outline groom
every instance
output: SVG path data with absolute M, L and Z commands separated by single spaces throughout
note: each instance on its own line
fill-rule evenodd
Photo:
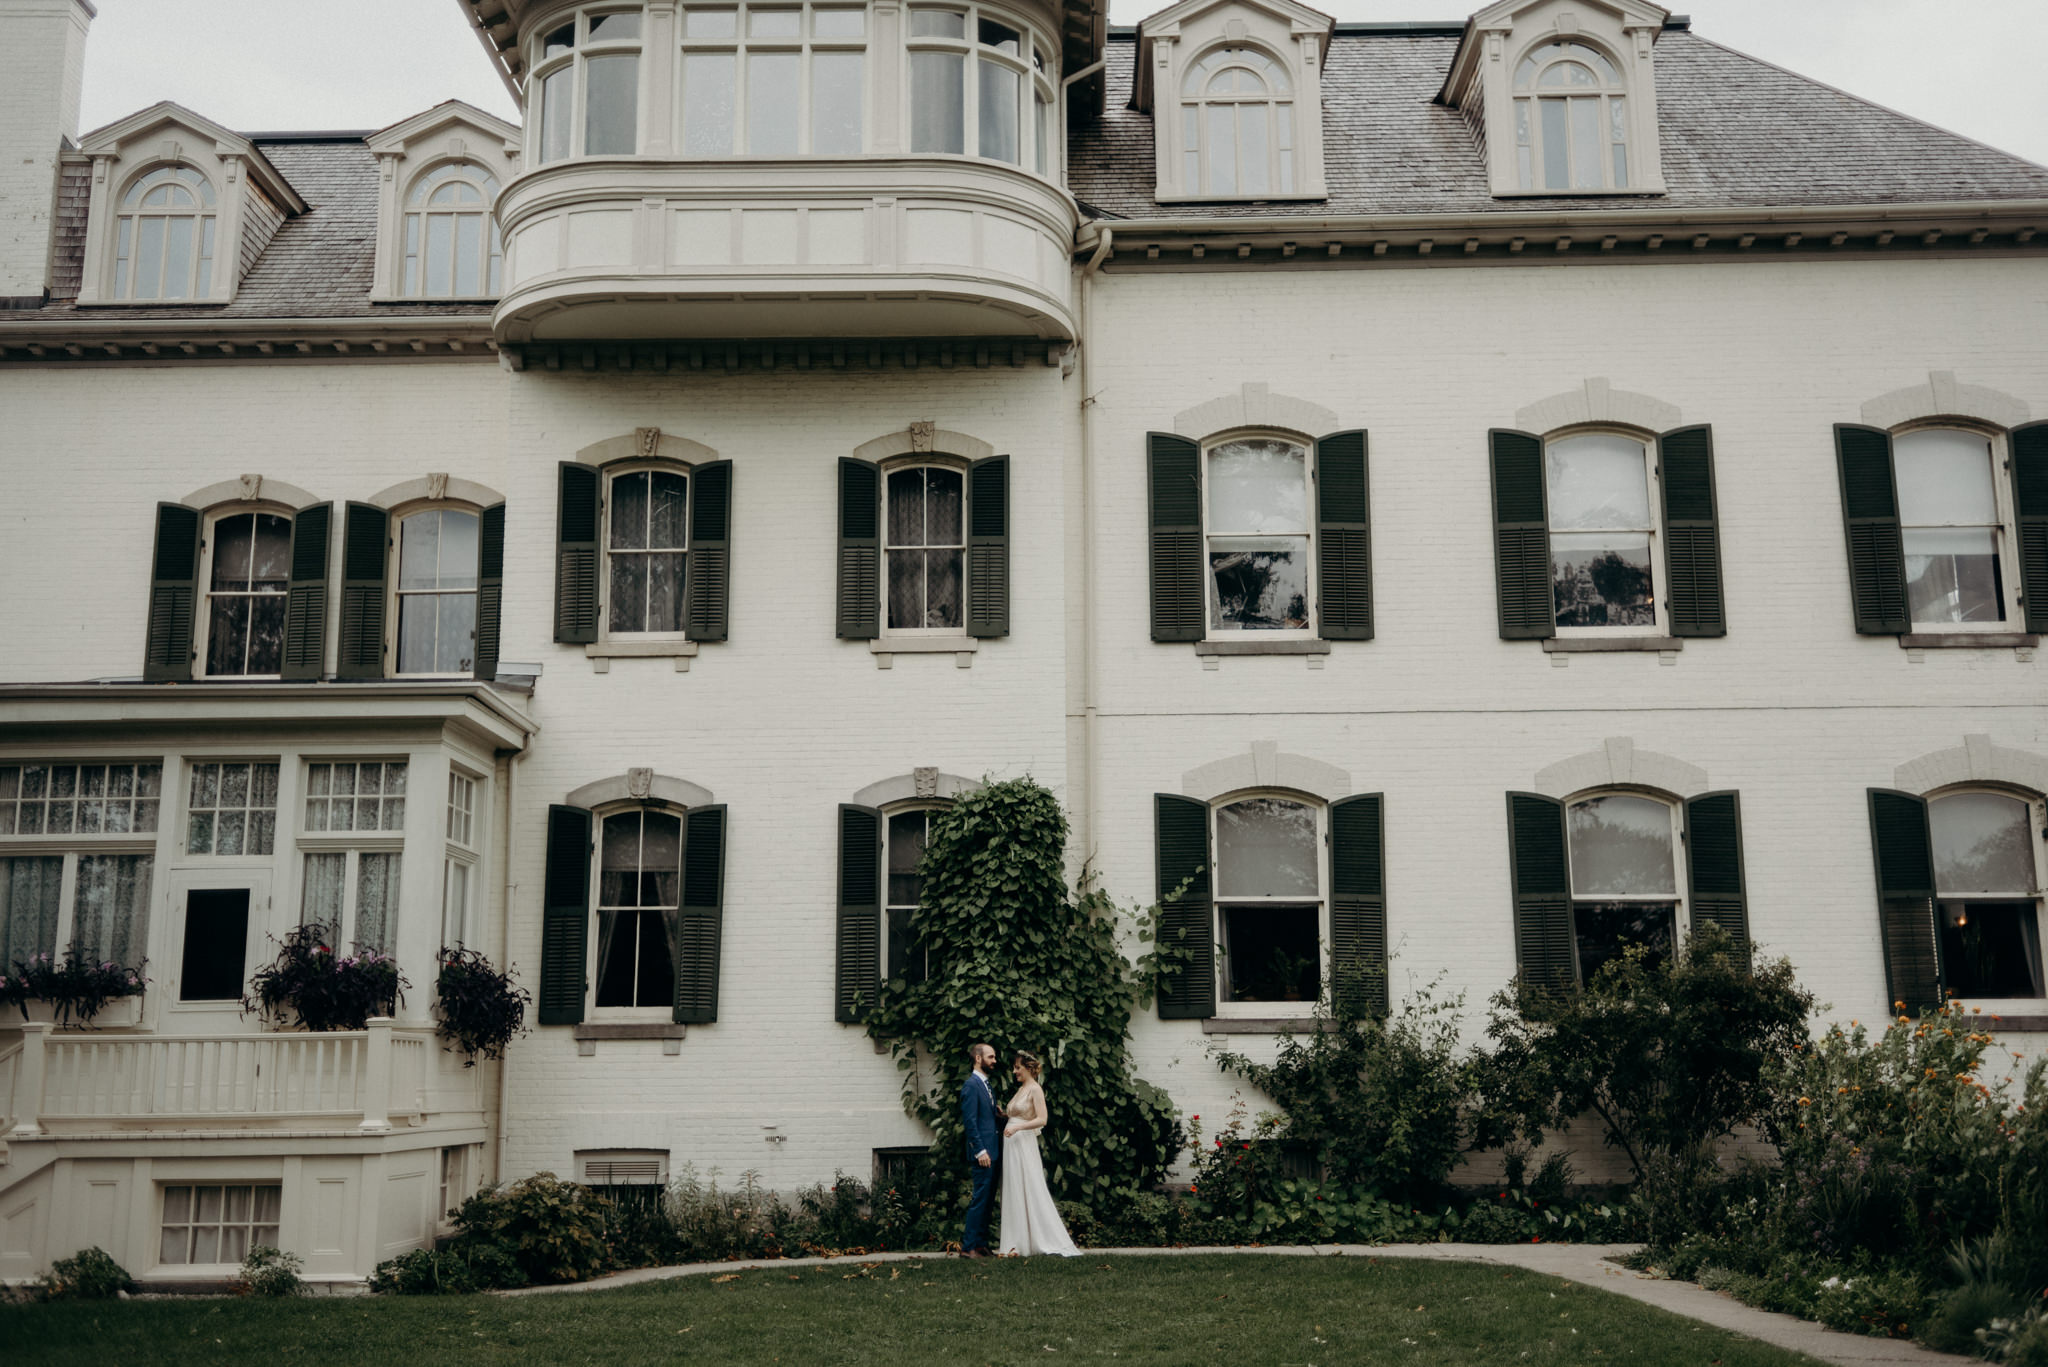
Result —
M 997 1062 L 994 1049 L 986 1043 L 975 1043 L 968 1050 L 974 1068 L 962 1086 L 961 1112 L 966 1138 L 966 1150 L 972 1166 L 972 1193 L 967 1209 L 960 1256 L 971 1258 L 991 1258 L 988 1246 L 988 1228 L 996 1188 L 1001 1150 L 996 1107 L 987 1074 Z

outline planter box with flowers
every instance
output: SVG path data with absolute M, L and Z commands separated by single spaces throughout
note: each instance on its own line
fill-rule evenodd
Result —
M 372 1017 L 392 1016 L 407 984 L 394 959 L 375 950 L 357 946 L 353 953 L 338 955 L 328 942 L 327 927 L 312 923 L 288 931 L 273 962 L 254 973 L 251 992 L 242 1002 L 243 1010 L 281 1028 L 294 1024 L 313 1032 L 362 1030 Z
M 14 963 L 0 973 L 0 1025 L 16 1013 L 24 1021 L 75 1027 L 131 1028 L 138 1024 L 147 980 L 140 969 L 82 959 L 74 948 L 59 961 L 44 953 Z

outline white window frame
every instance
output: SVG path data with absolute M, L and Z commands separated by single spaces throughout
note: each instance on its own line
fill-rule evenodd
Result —
M 898 909 L 914 909 L 905 904 L 891 902 L 889 892 L 889 881 L 891 846 L 891 821 L 896 817 L 917 812 L 926 814 L 927 841 L 932 816 L 946 810 L 952 805 L 948 799 L 913 798 L 881 807 L 883 845 L 880 883 L 881 917 L 878 941 L 881 981 L 889 981 L 890 911 Z
M 1963 419 L 1921 419 L 1890 429 L 1892 441 L 1920 432 L 1943 431 L 1964 434 L 1989 444 L 1991 482 L 1998 522 L 1993 529 L 2004 618 L 1997 622 L 1963 623 L 1928 622 L 1911 619 L 1908 601 L 1909 629 L 1912 634 L 2007 634 L 2024 630 L 2024 610 L 2021 601 L 2020 567 L 2017 562 L 2016 512 L 2013 502 L 2009 435 L 2006 429 Z M 1897 508 L 1902 539 L 1906 530 L 1950 525 L 1979 527 L 1984 524 L 1909 523 L 1903 498 Z
M 249 1229 L 249 1246 L 252 1250 L 260 1244 L 256 1231 L 264 1229 L 282 1230 L 283 1198 L 283 1182 L 276 1178 L 214 1178 L 202 1176 L 184 1179 L 161 1179 L 157 1181 L 155 1236 L 150 1251 L 151 1266 L 157 1269 L 171 1268 L 204 1270 L 239 1267 L 241 1258 L 208 1263 L 167 1261 L 162 1256 L 163 1233 L 169 1223 L 167 1205 L 169 1188 L 178 1187 L 191 1189 L 194 1206 L 190 1213 L 195 1218 L 180 1223 L 179 1227 L 189 1230 L 198 1225 L 196 1204 L 198 1189 L 207 1187 L 250 1188 L 250 1219 L 246 1221 L 213 1223 L 215 1228 L 239 1226 Z M 255 1189 L 277 1189 L 280 1221 L 275 1225 L 255 1221 Z M 227 1200 L 223 1191 L 223 1208 Z
M 1982 783 L 1964 783 L 1935 790 L 1924 795 L 1929 811 L 1931 845 L 1932 806 L 1945 798 L 1975 794 L 1988 794 L 2026 804 L 2035 887 L 2029 892 L 2009 896 L 1998 894 L 1966 894 L 1952 899 L 1958 901 L 2032 901 L 2035 909 L 2037 933 L 2048 932 L 2048 874 L 2048 846 L 2044 846 L 2044 830 L 2048 830 L 2048 796 L 2026 790 Z M 1958 998 L 1971 1007 L 1980 1008 L 1985 1015 L 2039 1013 L 2048 997 L 2015 998 Z M 1938 939 L 1943 904 L 1951 899 L 1941 892 L 1937 873 L 1934 899 Z M 2042 964 L 2037 966 L 2048 984 L 2048 935 L 2043 935 Z
M 449 770 L 449 795 L 445 810 L 440 932 L 442 948 L 475 947 L 469 940 L 475 929 L 482 846 L 481 834 L 484 817 L 484 778 L 453 763 Z
M 218 189 L 204 171 L 183 161 L 155 161 L 143 166 L 123 182 L 119 195 L 111 199 L 112 210 L 107 229 L 106 277 L 108 286 L 105 302 L 171 306 L 200 302 L 213 302 L 213 283 L 219 271 L 223 245 L 234 251 L 240 245 L 222 243 L 223 214 Z M 191 259 L 185 262 L 188 290 L 181 296 L 139 296 L 134 293 L 143 221 L 150 219 L 190 218 L 194 221 Z M 183 206 L 144 207 L 125 203 L 142 181 L 162 171 L 189 172 L 198 182 L 181 177 L 177 180 L 194 202 L 187 212 Z M 121 272 L 123 229 L 131 251 L 125 281 Z M 166 268 L 168 264 L 169 223 L 165 223 Z M 210 252 L 205 244 L 209 230 L 214 235 Z
M 962 156 L 1012 167 L 1028 173 L 1056 179 L 1062 172 L 1060 149 L 1050 147 L 1041 172 L 1036 145 L 1042 135 L 1037 105 L 1042 101 L 1053 106 L 1052 131 L 1056 142 L 1062 129 L 1056 43 L 1022 12 L 967 0 L 906 4 L 902 21 L 904 52 L 900 115 L 906 151 L 913 156 Z M 916 114 L 912 55 L 921 52 L 945 52 L 960 55 L 964 63 L 962 86 L 962 146 L 959 153 L 916 151 L 912 140 Z M 1006 67 L 1019 75 L 1018 156 L 1014 162 L 980 153 L 980 80 L 983 61 Z M 964 15 L 963 37 L 913 36 L 913 16 L 920 11 L 943 11 Z M 1019 32 L 1019 53 L 1013 57 L 979 42 L 979 27 L 983 18 Z
M 0 755 L 0 768 L 68 766 L 92 767 L 156 765 L 159 769 L 157 822 L 154 830 L 107 833 L 51 832 L 0 835 L 0 858 L 61 858 L 57 917 L 52 955 L 59 963 L 76 936 L 78 869 L 80 856 L 150 856 L 149 885 L 137 963 L 122 966 L 140 969 L 142 958 L 147 957 L 155 911 L 162 904 L 162 879 L 170 861 L 159 856 L 160 846 L 178 805 L 168 800 L 164 786 L 175 767 L 167 756 L 76 756 L 49 758 L 39 755 Z M 0 973 L 12 974 L 12 964 L 0 965 Z
M 863 5 L 802 0 L 761 1 L 735 0 L 731 3 L 693 3 L 680 6 L 677 25 L 681 53 L 677 65 L 673 143 L 681 155 L 693 160 L 722 156 L 859 155 L 872 151 L 873 133 L 870 111 L 874 108 L 874 64 L 868 53 L 874 34 L 874 13 Z M 756 152 L 749 147 L 749 55 L 754 54 L 793 54 L 798 56 L 797 124 L 798 144 L 794 152 Z M 850 153 L 815 153 L 813 57 L 817 53 L 858 53 L 862 58 L 860 146 Z M 686 63 L 689 56 L 732 55 L 732 145 L 724 154 L 687 151 Z M 798 35 L 791 37 L 754 37 L 749 34 L 749 11 L 758 9 L 799 13 Z M 816 37 L 815 10 L 848 10 L 863 14 L 863 30 L 860 37 Z M 687 31 L 691 12 L 725 11 L 733 14 L 733 35 L 726 37 L 690 36 Z
M 1272 788 L 1256 788 L 1233 792 L 1211 800 L 1207 814 L 1209 846 L 1217 866 L 1211 881 L 1214 944 L 1218 959 L 1214 1012 L 1217 1017 L 1246 1018 L 1286 1018 L 1311 1016 L 1317 1008 L 1318 1002 L 1257 1001 L 1230 1001 L 1226 910 L 1263 905 L 1298 906 L 1313 900 L 1318 906 L 1317 937 L 1319 995 L 1327 1000 L 1330 989 L 1330 937 L 1329 802 L 1301 791 Z M 1218 818 L 1222 809 L 1252 799 L 1274 799 L 1309 808 L 1315 813 L 1318 893 L 1313 899 L 1299 896 L 1226 896 L 1223 892 L 1223 873 Z
M 411 299 L 492 300 L 502 294 L 503 241 L 493 208 L 501 185 L 496 174 L 469 157 L 442 157 L 426 164 L 408 179 L 398 202 L 395 250 L 398 267 L 398 297 Z M 481 217 L 484 233 L 480 243 L 480 290 L 472 293 L 431 291 L 425 288 L 431 217 L 461 218 L 467 216 Z M 429 202 L 441 186 L 460 180 L 481 194 L 481 205 L 434 208 Z M 450 289 L 457 283 L 455 236 L 459 237 L 459 221 L 451 231 Z M 431 180 L 438 182 L 427 189 L 426 198 L 416 205 L 411 200 Z M 463 174 L 447 175 L 451 168 Z
M 1635 95 L 1627 76 L 1630 61 L 1584 33 L 1562 34 L 1550 33 L 1523 49 L 1507 72 L 1510 106 L 1508 136 L 1516 161 L 1517 184 L 1523 193 L 1542 195 L 1581 195 L 1636 192 L 1645 189 L 1634 135 Z M 1571 186 L 1570 101 L 1596 101 L 1599 111 L 1601 174 L 1599 185 Z M 1567 104 L 1566 186 L 1548 186 L 1543 151 L 1541 105 L 1553 101 Z M 1541 78 L 1551 67 L 1567 63 L 1588 68 L 1601 82 L 1595 87 L 1542 87 Z M 1544 50 L 1559 44 L 1586 49 L 1598 57 L 1612 79 L 1571 52 L 1544 56 Z M 1616 184 L 1612 152 L 1617 145 L 1624 150 L 1627 175 L 1624 183 Z M 1521 77 L 1525 64 L 1537 64 L 1525 86 Z M 1613 101 L 1625 101 L 1618 115 Z M 1617 121 L 1622 137 L 1614 138 Z
M 415 795 L 412 780 L 413 758 L 405 754 L 357 754 L 335 755 L 311 752 L 298 755 L 299 781 L 296 796 L 296 848 L 294 925 L 307 924 L 308 866 L 310 855 L 344 856 L 340 923 L 330 928 L 333 937 L 343 945 L 359 942 L 358 909 L 361 857 L 366 854 L 398 854 L 402 881 L 406 820 L 395 827 L 383 827 L 381 795 L 378 828 L 313 831 L 308 815 L 309 802 L 331 800 L 328 796 L 311 793 L 311 769 L 316 765 L 400 764 L 407 769 L 405 815 L 408 820 Z M 403 898 L 396 899 L 388 912 L 389 952 L 396 954 Z
M 1616 424 L 1580 424 L 1543 435 L 1543 474 L 1545 482 L 1546 545 L 1552 626 L 1558 639 L 1614 637 L 1667 637 L 1670 632 L 1667 562 L 1664 553 L 1664 518 L 1661 458 L 1656 435 Z M 1587 436 L 1619 437 L 1640 445 L 1644 453 L 1645 490 L 1650 520 L 1647 552 L 1650 568 L 1653 621 L 1650 625 L 1624 624 L 1567 627 L 1557 622 L 1553 539 L 1559 534 L 1550 519 L 1549 452 L 1552 443 Z M 1566 530 L 1563 535 L 1582 534 Z
M 406 597 L 439 595 L 450 596 L 466 593 L 480 606 L 481 528 L 482 507 L 464 500 L 445 499 L 404 504 L 389 511 L 389 541 L 386 565 L 386 641 L 393 678 L 430 679 L 467 679 L 472 678 L 477 619 L 473 611 L 471 669 L 440 671 L 404 671 L 402 607 Z M 401 588 L 404 538 L 402 524 L 410 518 L 428 512 L 459 512 L 478 520 L 478 563 L 473 578 L 479 582 L 471 590 L 433 589 L 408 590 Z
M 1181 87 L 1175 96 L 1176 116 L 1181 120 L 1183 193 L 1190 198 L 1222 201 L 1291 198 L 1296 194 L 1297 175 L 1295 144 L 1299 135 L 1295 109 L 1294 71 L 1286 58 L 1253 41 L 1228 39 L 1211 45 L 1192 58 L 1178 77 Z M 1268 110 L 1266 149 L 1269 183 L 1263 190 L 1247 190 L 1240 184 L 1225 192 L 1212 185 L 1208 108 L 1227 105 L 1234 110 L 1251 105 L 1261 105 Z M 1224 71 L 1240 68 L 1251 72 L 1265 87 L 1264 97 L 1212 96 L 1206 86 Z M 1259 72 L 1249 61 L 1228 59 L 1231 54 L 1254 54 L 1279 72 L 1283 84 L 1277 92 L 1268 72 Z M 1212 71 L 1203 70 L 1204 65 L 1221 54 L 1227 57 Z M 1191 92 L 1185 87 L 1199 76 L 1204 90 Z M 1189 138 L 1189 116 L 1194 117 L 1193 138 Z M 1232 117 L 1234 133 L 1239 121 Z M 1237 179 L 1242 180 L 1240 159 Z
M 648 74 L 645 45 L 649 21 L 640 3 L 588 5 L 558 17 L 535 30 L 531 38 L 526 117 L 532 164 L 537 166 L 598 156 L 638 155 L 646 139 L 644 104 Z M 584 150 L 587 143 L 588 61 L 595 56 L 636 55 L 635 144 L 633 152 L 592 154 Z M 572 72 L 568 86 L 572 104 L 568 153 L 555 157 L 548 156 L 544 86 L 548 78 L 565 69 Z M 628 13 L 640 17 L 640 34 L 630 39 L 592 40 L 588 37 L 590 19 Z M 566 24 L 574 25 L 575 44 L 565 53 L 546 56 L 546 39 Z
M 1685 835 L 1684 800 L 1662 791 L 1609 785 L 1577 792 L 1561 800 L 1565 827 L 1566 895 L 1571 917 L 1572 951 L 1575 978 L 1582 986 L 1585 980 L 1579 959 L 1576 916 L 1579 903 L 1639 903 L 1645 905 L 1671 905 L 1673 921 L 1672 955 L 1676 958 L 1684 953 L 1689 939 L 1689 916 L 1690 896 Z M 1624 797 L 1650 801 L 1666 807 L 1669 813 L 1674 894 L 1668 896 L 1660 894 L 1594 895 L 1581 896 L 1576 888 L 1570 820 L 1572 807 L 1590 800 L 1609 797 Z
M 1199 446 L 1202 532 L 1200 556 L 1204 587 L 1203 628 L 1206 640 L 1224 639 L 1254 641 L 1306 640 L 1319 638 L 1317 514 L 1319 491 L 1316 441 L 1299 433 L 1280 429 L 1247 428 L 1225 432 L 1204 439 Z M 1260 535 L 1252 533 L 1215 533 L 1211 502 L 1214 482 L 1209 475 L 1209 457 L 1215 449 L 1244 439 L 1282 442 L 1304 449 L 1305 494 L 1304 511 L 1306 626 L 1299 628 L 1249 628 L 1218 625 L 1219 596 L 1212 566 L 1210 542 L 1218 536 L 1235 539 Z M 1296 535 L 1292 533 L 1273 533 L 1275 537 Z
M 288 806 L 304 797 L 287 782 L 290 755 L 229 753 L 187 754 L 177 766 L 180 782 L 174 799 L 178 824 L 174 828 L 174 859 L 181 865 L 198 861 L 209 866 L 274 865 L 279 847 L 288 839 L 286 822 L 294 820 Z M 278 769 L 278 791 L 273 813 L 272 850 L 234 855 L 191 851 L 190 844 L 192 778 L 199 765 L 226 766 L 234 764 L 252 765 L 252 786 L 255 765 L 272 765 Z M 203 810 L 215 812 L 240 810 L 253 813 L 264 809 L 252 806 L 229 808 L 217 806 Z M 212 843 L 217 845 L 218 823 Z
M 971 611 L 968 538 L 970 510 L 968 504 L 970 471 L 968 462 L 936 453 L 921 453 L 896 458 L 881 464 L 881 570 L 879 580 L 881 634 L 886 638 L 926 638 L 965 639 Z M 961 480 L 961 522 L 958 547 L 961 553 L 960 624 L 953 627 L 891 627 L 889 616 L 889 557 L 894 550 L 953 550 L 953 544 L 895 547 L 890 540 L 890 476 L 909 470 L 935 469 L 956 473 Z
M 661 1005 L 599 1006 L 597 1000 L 603 968 L 598 917 L 605 910 L 661 912 L 664 908 L 608 908 L 602 901 L 604 822 L 612 817 L 630 813 L 654 812 L 675 817 L 682 827 L 679 839 L 687 834 L 688 809 L 651 798 L 608 804 L 593 810 L 592 839 L 588 906 L 587 1009 L 589 1020 L 607 1022 L 673 1023 L 673 987 L 670 1003 Z M 685 868 L 679 864 L 677 894 L 680 900 Z
M 611 626 L 612 588 L 612 567 L 611 522 L 614 506 L 613 481 L 620 476 L 650 472 L 678 475 L 686 481 L 683 523 L 684 589 L 688 586 L 690 537 L 696 487 L 696 468 L 691 464 L 665 459 L 641 460 L 635 459 L 601 468 L 602 488 L 599 532 L 602 560 L 598 597 L 599 639 L 641 642 L 681 641 L 686 639 L 686 629 L 669 632 L 639 631 L 614 631 Z M 640 551 L 626 551 L 621 554 L 646 554 Z M 682 603 L 686 624 L 687 603 Z
M 479 1156 L 482 1146 L 474 1144 L 446 1145 L 441 1149 L 438 1179 L 439 1204 L 433 1221 L 437 1230 L 451 1228 L 453 1223 L 448 1212 L 459 1207 L 478 1188 L 477 1175 L 471 1171 L 473 1159 Z
M 194 623 L 194 672 L 201 677 L 216 679 L 280 679 L 283 660 L 283 642 L 280 643 L 280 671 L 265 673 L 233 673 L 213 674 L 207 670 L 212 636 L 212 606 L 216 596 L 248 597 L 274 597 L 289 605 L 291 538 L 295 528 L 296 510 L 268 502 L 221 505 L 205 512 L 198 570 L 198 595 L 202 601 Z M 229 592 L 217 595 L 212 583 L 218 524 L 230 518 L 245 515 L 282 517 L 288 525 L 284 588 L 275 594 Z

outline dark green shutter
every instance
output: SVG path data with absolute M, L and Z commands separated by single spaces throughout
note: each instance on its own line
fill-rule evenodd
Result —
M 721 940 L 722 897 L 726 841 L 726 806 L 716 805 L 690 809 L 685 816 L 682 893 L 676 944 L 671 947 L 676 977 L 673 1020 L 681 1024 L 710 1024 L 717 1020 Z
M 148 681 L 185 681 L 191 678 L 202 516 L 197 510 L 178 504 L 158 503 L 148 604 L 144 677 Z
M 1569 885 L 1564 807 L 1561 802 L 1537 794 L 1510 792 L 1507 797 L 1518 977 L 1523 988 L 1544 992 L 1570 991 L 1577 983 L 1577 959 Z
M 1875 788 L 1867 790 L 1888 994 L 1893 1004 L 1903 1003 L 1905 1012 L 1916 1014 L 1944 1003 L 1930 834 L 1926 799 L 1909 793 Z
M 1726 635 L 1726 627 L 1711 427 L 1703 425 L 1666 432 L 1658 438 L 1664 513 L 1667 616 L 1670 634 L 1676 637 L 1718 637 Z
M 1192 956 L 1177 979 L 1158 994 L 1158 1012 L 1160 1019 L 1203 1019 L 1215 1015 L 1214 917 L 1211 888 L 1208 809 L 1205 803 L 1177 795 L 1155 794 L 1157 894 L 1161 901 L 1160 940 L 1189 951 Z M 1164 901 L 1186 882 L 1186 890 L 1172 903 Z
M 1320 637 L 1329 640 L 1369 640 L 1374 637 L 1367 432 L 1357 429 L 1326 436 L 1317 443 L 1318 624 Z
M 1718 926 L 1736 942 L 1741 961 L 1746 968 L 1750 961 L 1750 940 L 1738 793 L 1726 791 L 1704 794 L 1685 802 L 1685 824 L 1692 933 L 1697 934 L 1707 925 Z
M 837 636 L 845 639 L 874 640 L 879 634 L 880 610 L 880 471 L 876 463 L 845 457 L 839 460 L 839 540 L 837 582 Z
M 1161 642 L 1199 642 L 1205 635 L 1205 602 L 1201 520 L 1200 450 L 1197 443 L 1171 434 L 1148 433 L 1149 549 L 1152 639 Z
M 293 523 L 281 675 L 286 680 L 318 680 L 323 674 L 325 659 L 325 644 L 329 599 L 329 562 L 333 504 L 319 504 L 297 510 Z
M 1556 615 L 1548 528 L 1545 458 L 1542 438 L 1521 431 L 1495 430 L 1489 433 L 1500 638 L 1507 639 L 1546 639 L 1556 636 Z
M 2027 424 L 2010 432 L 2010 446 L 2016 520 L 2016 534 L 2026 632 L 2036 633 L 2048 632 L 2048 422 Z
M 385 675 L 384 658 L 387 553 L 389 541 L 389 515 L 383 508 L 351 501 L 344 509 L 343 560 L 337 678 L 343 680 L 381 679 Z
M 499 503 L 482 509 L 479 518 L 479 573 L 475 629 L 473 677 L 489 683 L 497 677 L 501 643 L 506 505 Z
M 595 643 L 599 638 L 600 473 L 595 468 L 575 462 L 560 462 L 558 469 L 558 511 L 554 640 L 560 644 Z
M 882 816 L 878 809 L 843 803 L 838 809 L 838 885 L 835 1020 L 845 1023 L 859 1023 L 874 1002 L 882 971 L 880 953 Z
M 730 461 L 717 461 L 695 466 L 690 477 L 691 538 L 686 576 L 687 609 L 684 632 L 688 640 L 718 642 L 727 640 L 729 615 L 730 539 L 732 474 Z
M 1331 804 L 1331 987 L 1333 1004 L 1341 1002 L 1354 1011 L 1383 1015 L 1389 1010 L 1387 930 L 1384 879 L 1383 794 L 1366 794 L 1341 799 Z
M 1010 616 L 1009 512 L 1009 456 L 995 456 L 970 463 L 968 478 L 967 586 L 968 590 L 967 635 L 980 638 L 1008 636 Z
M 1910 630 L 1901 527 L 1898 512 L 1891 437 L 1881 429 L 1839 424 L 1835 429 L 1855 627 L 1860 634 L 1901 635 Z
M 537 1021 L 543 1025 L 574 1024 L 584 1021 L 593 816 L 588 810 L 565 805 L 550 805 L 547 816 L 540 985 L 537 1004 Z

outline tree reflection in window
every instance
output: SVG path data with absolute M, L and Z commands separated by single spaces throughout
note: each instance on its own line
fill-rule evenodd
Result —
M 1313 806 L 1276 797 L 1250 797 L 1216 809 L 1217 890 L 1227 999 L 1233 1002 L 1316 1002 L 1321 991 L 1321 848 L 1318 811 Z
M 1309 568 L 1308 453 L 1305 446 L 1279 438 L 1232 439 L 1210 448 L 1206 460 L 1208 554 L 1212 585 L 1211 626 L 1218 631 L 1309 629 Z
M 1660 800 L 1625 794 L 1607 794 L 1573 802 L 1568 809 L 1573 917 L 1581 980 L 1590 981 L 1600 968 L 1633 945 L 1641 945 L 1657 958 L 1668 958 L 1675 946 L 1677 897 L 1672 808 Z
M 2016 797 L 1986 792 L 1961 792 L 1934 799 L 1929 806 L 1944 984 L 1947 990 L 1963 998 L 2038 998 L 2044 995 L 2038 912 L 2034 828 L 2028 803 Z
M 1616 434 L 1592 433 L 1553 439 L 1545 443 L 1554 596 L 1559 627 L 1654 627 L 1656 621 L 1651 553 L 1654 525 L 1647 475 L 1647 451 L 1642 441 Z

